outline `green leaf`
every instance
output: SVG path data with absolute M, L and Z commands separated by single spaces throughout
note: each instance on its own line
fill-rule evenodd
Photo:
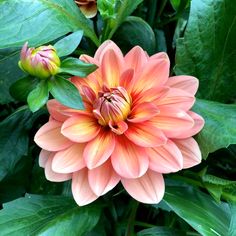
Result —
M 16 100 L 21 101 L 27 101 L 27 97 L 32 90 L 36 87 L 39 82 L 40 81 L 36 78 L 33 78 L 29 76 L 27 76 L 18 80 L 14 83 L 12 84 L 10 88 L 10 92 L 11 96 L 15 98 Z
M 210 196 L 195 189 L 191 187 L 179 186 L 167 186 L 165 192 L 164 201 L 171 207 L 173 211 L 183 219 L 202 235 L 205 236 L 215 236 L 228 235 L 231 216 L 228 204 L 224 203 L 216 203 Z
M 81 236 L 92 230 L 99 220 L 101 209 L 99 206 L 93 205 L 82 207 L 76 205 L 73 199 L 66 197 L 60 196 L 26 195 L 26 197 L 18 199 L 9 203 L 3 205 L 3 210 L 0 211 L 0 231 L 2 235 L 10 235 L 14 236 L 21 235 L 38 235 L 42 236 L 51 235 L 68 235 L 68 231 L 71 236 Z
M 229 236 L 233 236 L 236 235 L 236 205 L 235 203 L 233 204 L 234 203 L 230 204 L 231 214 L 232 215 L 230 225 L 229 232 Z
M 83 35 L 83 31 L 81 30 L 79 30 L 65 37 L 59 41 L 55 44 L 54 45 L 57 51 L 57 55 L 60 57 L 66 56 L 71 54 L 78 46 L 81 41 Z
M 229 102 L 235 94 L 236 80 L 236 71 L 233 69 L 236 64 L 236 49 L 235 45 L 236 31 L 236 4 L 232 4 L 232 0 L 223 0 L 219 1 L 211 0 L 192 0 L 191 5 L 190 18 L 183 38 L 178 39 L 177 44 L 176 65 L 175 70 L 176 74 L 187 74 L 195 76 L 200 80 L 200 86 L 198 95 L 202 98 L 224 102 Z
M 123 52 L 127 52 L 133 47 L 137 45 L 139 45 L 151 55 L 155 52 L 156 42 L 155 35 L 151 27 L 142 19 L 140 17 L 130 16 L 124 22 L 118 29 L 113 37 L 115 42 L 122 48 Z
M 9 92 L 9 88 L 18 78 L 22 77 L 23 73 L 18 67 L 19 56 L 19 52 L 14 49 L 3 49 L 5 50 L 0 50 L 0 69 L 1 73 L 0 74 L 0 104 L 5 104 L 10 102 L 14 100 L 11 96 Z
M 43 80 L 37 85 L 37 87 L 35 89 L 30 92 L 27 98 L 27 100 L 29 107 L 32 112 L 36 112 L 38 110 L 44 105 L 45 105 L 48 99 L 49 94 L 47 81 Z
M 17 111 L 8 117 L 0 123 L 0 164 L 1 162 L 0 169 L 0 181 L 6 176 L 11 174 L 14 170 L 19 160 L 28 153 L 28 143 L 29 139 L 27 134 L 33 123 L 32 113 L 26 108 L 22 108 L 22 109 Z
M 74 1 L 70 0 L 42 0 L 26 1 L 10 0 L 12 1 L 4 0 L 0 0 L 0 10 L 1 14 L 0 19 L 0 48 L 3 48 L 15 46 L 22 46 L 24 42 L 29 41 L 30 45 L 41 45 L 60 37 L 70 32 L 74 32 L 78 30 L 83 30 L 85 35 L 91 39 L 94 43 L 98 45 L 98 39 L 92 28 L 91 21 L 86 18 L 80 11 Z
M 227 147 L 231 144 L 236 144 L 236 128 L 235 124 L 236 118 L 236 105 L 231 105 L 214 102 L 203 100 L 198 99 L 194 106 L 193 110 L 202 116 L 205 120 L 205 125 L 203 129 L 197 136 L 197 141 L 200 146 L 203 158 L 207 157 L 209 153 L 213 152 L 221 148 Z
M 68 73 L 72 75 L 78 76 L 83 78 L 84 77 L 85 77 L 97 69 L 97 66 L 93 64 L 87 63 L 84 62 L 76 58 L 69 57 L 71 58 L 67 58 L 63 61 L 62 61 L 60 69 L 60 73 Z
M 137 236 L 180 236 L 184 235 L 184 232 L 179 231 L 166 227 L 155 227 L 147 229 L 141 231 L 137 233 Z
M 64 105 L 75 109 L 83 110 L 84 108 L 83 104 L 82 99 L 77 88 L 70 81 L 63 78 L 59 76 L 54 76 L 56 77 L 52 80 L 49 80 L 49 89 L 54 98 Z

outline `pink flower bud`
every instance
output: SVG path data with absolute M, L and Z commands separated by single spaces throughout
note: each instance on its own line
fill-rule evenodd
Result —
M 22 48 L 21 53 L 19 64 L 20 68 L 24 71 L 36 77 L 43 79 L 47 78 L 53 75 L 57 74 L 60 66 L 60 60 L 58 56 L 54 47 L 50 45 L 46 46 L 41 46 L 37 48 L 28 48 L 28 43 L 26 42 Z

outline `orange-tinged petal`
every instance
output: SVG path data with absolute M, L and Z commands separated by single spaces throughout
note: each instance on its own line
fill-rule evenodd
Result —
M 124 121 L 119 121 L 115 123 L 111 121 L 109 122 L 109 126 L 111 130 L 111 131 L 118 135 L 120 135 L 124 133 L 128 128 L 128 124 Z
M 173 88 L 177 88 L 185 91 L 193 95 L 195 95 L 197 91 L 199 84 L 199 80 L 192 76 L 188 76 L 182 75 L 180 76 L 174 76 L 169 78 L 166 84 L 166 85 L 171 87 Z
M 83 157 L 83 153 L 85 145 L 86 144 L 82 144 L 78 143 L 80 144 L 74 144 L 68 148 L 64 150 L 57 152 L 54 157 L 52 163 L 52 170 L 58 173 L 71 173 L 79 170 L 85 167 L 85 163 Z
M 98 196 L 104 195 L 106 193 L 112 189 L 117 185 L 120 180 L 120 178 L 115 171 L 114 171 L 110 161 L 107 161 L 102 165 L 94 169 L 88 171 L 88 178 L 90 186 L 94 193 Z
M 116 145 L 114 150 L 111 156 L 112 165 L 115 171 L 121 176 L 125 178 L 137 178 L 143 175 L 144 175 L 148 168 L 149 163 L 147 153 L 146 155 L 145 148 L 140 147 L 131 142 L 123 136 L 121 137 L 118 136 L 116 140 Z
M 112 41 L 111 40 L 107 40 L 101 44 L 97 50 L 95 54 L 94 58 L 101 63 L 102 59 L 103 59 L 104 53 L 110 49 L 114 50 L 116 54 L 120 59 L 123 58 L 123 55 L 121 51 L 117 45 Z
M 72 143 L 68 138 L 64 137 L 61 133 L 61 129 L 62 123 L 54 120 L 51 120 L 40 128 L 36 134 L 34 138 L 34 140 L 38 146 L 48 151 L 59 151 L 64 149 L 72 145 Z
M 100 130 L 100 126 L 98 125 L 96 120 L 92 117 L 87 115 L 78 114 L 78 115 L 72 117 L 67 120 L 63 123 L 61 131 L 64 136 L 68 137 L 71 141 L 82 143 L 87 142 L 91 140 L 96 137 Z
M 194 121 L 194 126 L 187 130 L 175 134 L 177 135 L 173 136 L 175 138 L 181 139 L 184 138 L 188 138 L 193 136 L 200 132 L 201 129 L 203 128 L 204 124 L 205 123 L 203 118 L 199 115 L 191 111 L 188 111 L 187 114 L 191 116 Z
M 182 110 L 173 107 L 161 106 L 158 108 L 160 109 L 160 113 L 158 115 L 151 119 L 151 122 L 157 127 L 163 131 L 167 137 L 171 137 L 174 136 L 180 132 L 183 132 L 193 127 L 194 123 L 193 119 L 185 112 Z
M 159 173 L 155 172 L 151 170 L 148 170 L 145 175 L 141 176 L 140 178 L 134 179 L 122 179 L 121 181 L 124 187 L 129 194 L 135 199 L 140 202 L 150 204 L 155 204 L 161 201 L 164 195 L 164 192 L 165 188 L 163 176 Z
M 125 66 L 127 69 L 130 68 L 134 69 L 135 72 L 137 72 L 141 70 L 148 59 L 148 55 L 144 52 L 142 48 L 138 46 L 136 46 L 130 50 L 125 56 L 124 58 L 125 62 Z
M 201 152 L 197 143 L 193 138 L 189 138 L 185 139 L 175 139 L 173 140 L 178 147 L 181 152 L 183 156 L 183 168 L 189 168 L 193 166 L 198 165 L 201 161 Z
M 159 112 L 159 110 L 155 104 L 149 102 L 145 102 L 145 103 L 138 104 L 132 108 L 131 112 L 127 119 L 129 122 L 136 123 L 142 122 L 148 120 L 153 117 L 157 115 Z
M 169 75 L 169 71 L 170 63 L 168 58 L 165 59 L 153 60 L 150 61 L 145 65 L 143 70 L 135 76 L 134 81 L 135 81 L 133 87 L 132 92 L 133 94 L 137 94 L 145 91 L 152 88 L 156 88 L 165 84 L 168 79 Z
M 168 142 L 164 145 L 159 147 L 151 148 L 146 149 L 146 151 L 149 156 L 149 168 L 153 170 L 154 171 L 161 173 L 166 173 L 175 172 L 181 170 L 183 167 L 183 157 L 180 151 L 176 145 L 175 144 L 175 143 L 170 140 L 168 140 Z
M 91 188 L 89 184 L 88 177 L 88 172 L 87 168 L 85 168 L 77 172 L 74 172 L 72 178 L 72 193 L 74 198 L 76 202 L 79 206 L 83 206 L 88 204 L 96 200 L 98 197 L 99 196 L 95 195 Z
M 104 54 L 101 65 L 102 75 L 103 80 L 104 78 L 104 83 L 110 88 L 115 87 L 119 85 L 119 80 L 121 73 L 121 68 L 122 62 L 118 56 L 116 54 L 114 50 L 110 49 L 104 53 Z
M 52 99 L 47 102 L 47 108 L 50 114 L 53 118 L 54 119 L 58 121 L 64 122 L 68 117 L 69 119 L 69 116 L 64 114 L 63 115 L 63 110 L 68 108 L 66 107 L 61 104 L 55 99 Z
M 174 88 L 170 88 L 170 89 L 165 96 L 155 101 L 155 103 L 158 107 L 163 105 L 172 106 L 176 108 L 183 109 L 181 110 L 187 111 L 192 107 L 195 101 L 195 97 L 189 93 L 184 91 L 180 89 Z
M 44 168 L 48 159 L 51 154 L 52 153 L 43 149 L 40 151 L 39 158 L 39 166 Z
M 133 69 L 128 69 L 126 70 L 121 74 L 120 79 L 120 86 L 121 86 L 126 89 L 127 92 L 130 93 L 133 86 L 132 85 L 133 81 L 134 71 Z
M 81 11 L 87 18 L 91 18 L 95 16 L 96 16 L 97 12 L 97 8 L 96 3 L 92 3 L 90 4 L 84 5 L 79 7 Z
M 97 167 L 104 163 L 111 155 L 115 147 L 115 138 L 113 133 L 109 131 L 104 131 L 102 130 L 95 138 L 86 144 L 83 155 L 86 164 L 89 169 L 92 169 Z
M 129 127 L 127 131 L 124 133 L 127 138 L 134 143 L 139 146 L 146 147 L 154 147 L 162 145 L 166 143 L 167 141 L 167 139 L 163 132 L 154 125 L 151 123 L 147 121 L 148 122 L 136 123 L 129 123 Z
M 132 97 L 133 101 L 133 105 L 134 105 L 146 102 L 154 102 L 159 100 L 166 96 L 170 88 L 165 86 L 161 86 L 157 88 L 152 88 L 145 91 L 141 93 L 137 94 L 136 94 Z
M 72 178 L 72 175 L 70 174 L 64 174 L 58 173 L 52 170 L 52 163 L 54 156 L 54 154 L 51 154 L 46 163 L 45 168 L 45 175 L 48 180 L 54 182 L 61 182 L 66 181 Z

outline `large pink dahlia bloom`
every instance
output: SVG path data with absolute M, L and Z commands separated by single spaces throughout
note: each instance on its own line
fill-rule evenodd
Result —
M 45 175 L 48 180 L 57 182 L 72 179 L 72 192 L 75 200 L 80 206 L 88 204 L 115 187 L 120 181 L 128 193 L 138 201 L 146 203 L 157 203 L 163 198 L 165 186 L 162 174 L 174 172 L 199 164 L 201 160 L 201 155 L 197 142 L 191 137 L 201 130 L 204 124 L 202 117 L 190 110 L 196 100 L 194 96 L 198 87 L 198 80 L 190 76 L 179 76 L 169 77 L 170 62 L 166 53 L 158 53 L 150 57 L 140 47 L 136 46 L 124 56 L 116 44 L 111 41 L 106 41 L 98 49 L 93 58 L 86 55 L 81 55 L 81 60 L 98 65 L 98 69 L 86 78 L 73 77 L 71 81 L 76 85 L 82 95 L 85 111 L 75 110 L 64 106 L 55 100 L 50 100 L 47 105 L 50 115 L 49 121 L 39 129 L 35 136 L 35 141 L 42 149 L 39 159 L 39 165 L 45 168 Z

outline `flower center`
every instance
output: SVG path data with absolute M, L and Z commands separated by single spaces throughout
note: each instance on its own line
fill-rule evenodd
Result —
M 98 120 L 99 124 L 105 126 L 109 124 L 109 122 L 114 124 L 118 122 L 126 119 L 130 111 L 131 101 L 131 100 L 126 90 L 122 87 L 111 88 L 103 87 L 102 91 L 98 93 L 98 97 L 95 102 L 93 108 L 93 112 L 95 116 Z

